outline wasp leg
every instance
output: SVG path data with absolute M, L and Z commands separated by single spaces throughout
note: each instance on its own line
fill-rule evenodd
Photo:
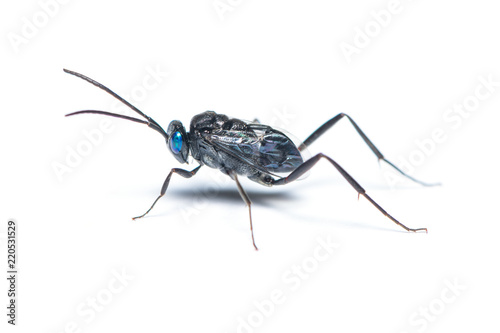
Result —
M 389 214 L 367 194 L 363 187 L 360 186 L 358 182 L 357 182 L 338 164 L 334 160 L 327 156 L 321 153 L 319 153 L 303 163 L 296 169 L 286 177 L 274 180 L 273 185 L 284 185 L 289 183 L 297 179 L 312 168 L 321 158 L 327 159 L 358 193 L 358 199 L 360 194 L 363 196 L 379 210 L 383 215 L 387 217 L 392 221 L 406 230 L 414 232 L 421 231 L 427 232 L 427 228 L 421 228 L 413 229 L 407 227 Z
M 407 174 L 397 167 L 391 162 L 386 159 L 383 155 L 369 139 L 351 117 L 344 113 L 340 113 L 325 123 L 321 126 L 315 131 L 298 147 L 299 151 L 300 151 L 308 147 L 322 135 L 337 123 L 341 119 L 346 116 L 350 122 L 366 144 L 367 144 L 374 154 L 378 157 L 379 161 L 381 160 L 385 162 L 401 174 L 411 180 L 424 186 L 432 186 L 441 185 L 438 183 L 426 183 L 416 179 L 411 176 Z
M 251 201 L 248 195 L 241 185 L 238 179 L 236 172 L 232 171 L 231 170 L 228 174 L 236 183 L 238 190 L 239 194 L 246 204 L 248 208 L 250 223 L 250 227 L 253 245 L 256 251 L 258 249 L 255 243 L 253 231 L 252 217 L 251 212 Z
M 190 178 L 196 174 L 201 167 L 201 165 L 199 165 L 199 166 L 192 170 L 192 171 L 176 168 L 171 169 L 171 170 L 164 182 L 163 186 L 162 186 L 160 194 L 156 199 L 148 210 L 143 214 L 139 216 L 132 218 L 135 220 L 143 217 L 150 212 L 156 203 L 165 193 L 168 187 L 171 177 L 173 173 L 176 173 L 180 175 L 185 178 Z

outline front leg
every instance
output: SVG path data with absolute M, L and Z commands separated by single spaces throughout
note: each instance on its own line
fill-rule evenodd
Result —
M 201 165 L 199 165 L 199 166 L 192 170 L 192 171 L 176 168 L 171 169 L 171 170 L 164 182 L 163 186 L 162 186 L 160 194 L 156 199 L 148 210 L 143 214 L 139 216 L 133 218 L 133 220 L 144 217 L 144 216 L 150 212 L 156 203 L 165 193 L 168 187 L 171 177 L 173 173 L 176 173 L 180 175 L 185 178 L 190 178 L 196 174 L 201 167 Z

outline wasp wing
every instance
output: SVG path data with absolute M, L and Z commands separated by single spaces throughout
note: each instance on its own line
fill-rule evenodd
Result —
M 231 130 L 217 130 L 203 135 L 205 139 L 213 145 L 240 160 L 266 172 L 287 173 L 296 169 L 299 165 L 303 163 L 303 159 L 296 145 L 283 133 L 269 126 L 258 124 L 247 124 L 245 129 Z

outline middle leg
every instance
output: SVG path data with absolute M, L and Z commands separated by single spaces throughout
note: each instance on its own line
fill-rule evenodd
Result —
M 235 171 L 231 171 L 227 173 L 236 183 L 238 190 L 239 194 L 246 204 L 248 208 L 250 224 L 250 227 L 253 245 L 256 251 L 258 249 L 255 243 L 253 231 L 253 227 L 251 211 L 251 201 L 248 195 L 241 185 L 238 179 L 237 175 Z

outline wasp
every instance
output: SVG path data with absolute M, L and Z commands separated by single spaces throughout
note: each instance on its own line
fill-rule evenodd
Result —
M 427 228 L 409 228 L 393 217 L 368 195 L 363 187 L 333 159 L 323 153 L 319 153 L 306 160 L 303 151 L 338 122 L 341 118 L 347 118 L 354 128 L 378 159 L 385 162 L 402 175 L 421 185 L 428 186 L 436 185 L 423 182 L 411 177 L 385 158 L 350 116 L 344 113 L 340 113 L 323 124 L 300 144 L 296 144 L 284 133 L 270 126 L 262 124 L 257 120 L 248 122 L 211 111 L 207 111 L 194 116 L 191 121 L 188 132 L 181 122 L 177 120 L 171 121 L 166 131 L 154 120 L 104 85 L 82 74 L 64 68 L 65 72 L 78 77 L 94 85 L 108 93 L 133 110 L 144 119 L 141 119 L 100 110 L 83 110 L 66 114 L 67 117 L 82 114 L 95 114 L 114 117 L 144 124 L 161 134 L 165 140 L 168 148 L 178 162 L 187 163 L 190 156 L 200 165 L 191 170 L 172 168 L 168 174 L 161 188 L 159 195 L 145 213 L 132 219 L 142 218 L 150 212 L 158 201 L 166 192 L 173 174 L 187 178 L 191 178 L 204 166 L 217 169 L 234 180 L 239 193 L 248 208 L 251 235 L 254 248 L 258 250 L 254 237 L 251 210 L 251 200 L 239 181 L 239 176 L 244 176 L 253 181 L 268 187 L 288 184 L 300 178 L 322 159 L 327 160 L 357 192 L 358 196 L 363 196 L 384 215 L 393 222 L 410 232 L 427 231 Z

